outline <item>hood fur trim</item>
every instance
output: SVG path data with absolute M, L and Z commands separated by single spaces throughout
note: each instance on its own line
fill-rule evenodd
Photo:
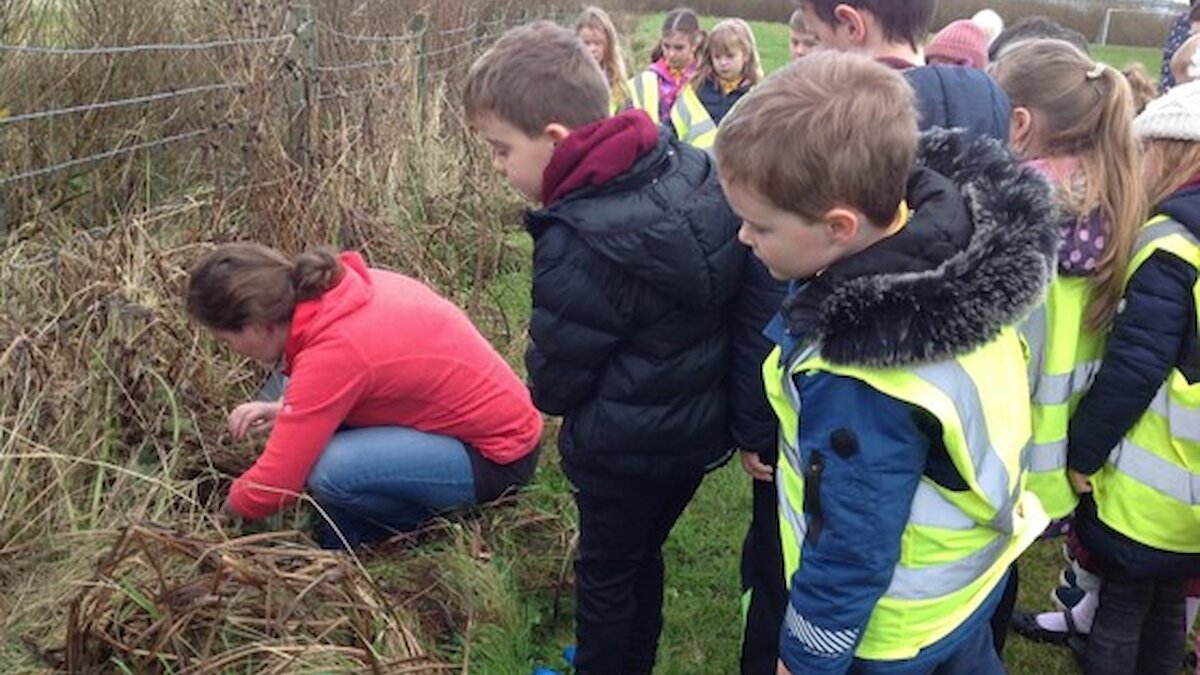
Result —
M 967 140 L 961 132 L 937 130 L 923 134 L 917 163 L 950 179 L 958 188 L 975 226 L 967 247 L 928 271 L 872 274 L 852 278 L 838 285 L 820 305 L 816 324 L 809 333 L 820 340 L 822 357 L 833 363 L 885 367 L 908 366 L 966 354 L 992 340 L 1004 327 L 1017 323 L 1041 302 L 1055 267 L 1059 244 L 1058 219 L 1049 184 L 1033 170 L 1020 167 L 997 141 L 990 139 Z

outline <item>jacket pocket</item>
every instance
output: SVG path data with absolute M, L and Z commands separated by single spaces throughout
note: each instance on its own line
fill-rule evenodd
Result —
M 813 450 L 804 470 L 804 511 L 808 519 L 807 531 L 805 537 L 805 542 L 814 545 L 818 543 L 824 524 L 823 512 L 820 497 L 821 482 L 825 467 L 824 458 L 820 451 Z

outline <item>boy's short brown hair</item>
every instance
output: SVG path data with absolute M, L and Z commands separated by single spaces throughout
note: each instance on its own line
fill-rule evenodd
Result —
M 809 31 L 805 22 L 803 11 L 800 9 L 796 9 L 791 15 L 788 22 L 789 28 L 792 32 L 800 33 L 809 32 Z
M 532 137 L 540 134 L 548 124 L 558 123 L 572 129 L 601 120 L 609 115 L 610 95 L 605 76 L 586 48 L 573 32 L 548 21 L 538 21 L 507 30 L 495 44 L 476 60 L 468 72 L 462 96 L 465 112 L 470 120 L 490 113 Z
M 719 171 L 723 182 L 748 188 L 781 209 L 811 220 L 821 220 L 829 209 L 841 206 L 857 209 L 875 226 L 889 225 L 906 190 L 907 177 L 914 166 L 919 135 L 913 90 L 899 73 L 863 55 L 823 51 L 793 63 L 768 77 L 741 100 L 721 123 L 715 147 Z
M 801 0 L 801 4 L 809 6 L 824 23 L 834 26 L 839 22 L 834 10 L 840 5 L 846 5 L 870 13 L 875 17 L 887 40 L 891 42 L 904 42 L 916 49 L 923 43 L 933 24 L 936 7 L 936 0 Z

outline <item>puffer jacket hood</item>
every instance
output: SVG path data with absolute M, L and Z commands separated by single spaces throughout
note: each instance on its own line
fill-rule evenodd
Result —
M 913 212 L 907 228 L 859 253 L 832 266 L 785 302 L 783 315 L 790 333 L 820 342 L 822 356 L 833 363 L 880 367 L 904 367 L 969 353 L 994 338 L 1003 327 L 1015 324 L 1040 302 L 1054 271 L 1059 243 L 1056 212 L 1048 184 L 1030 169 L 1020 167 L 996 141 L 989 139 L 970 140 L 960 131 L 935 130 L 922 135 L 916 170 L 910 175 L 907 200 Z
M 580 189 L 543 209 L 526 214 L 527 227 L 534 236 L 552 223 L 567 223 L 593 251 L 674 300 L 699 309 L 709 309 L 727 304 L 736 287 L 738 266 L 730 266 L 729 260 L 744 255 L 738 240 L 716 235 L 717 231 L 697 219 L 719 212 L 729 219 L 736 220 L 713 176 L 714 166 L 695 153 L 679 153 L 671 131 L 661 127 L 657 145 L 639 159 L 626 174 L 601 186 Z M 688 194 L 692 197 L 687 204 L 676 204 L 671 195 Z M 586 201 L 587 208 L 575 208 L 580 201 Z

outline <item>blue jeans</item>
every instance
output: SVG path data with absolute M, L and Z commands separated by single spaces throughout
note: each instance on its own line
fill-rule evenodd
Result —
M 366 427 L 339 431 L 325 448 L 308 477 L 308 489 L 329 520 L 318 514 L 317 539 L 322 548 L 336 549 L 385 538 L 395 533 L 414 530 L 436 513 L 476 504 L 475 485 L 467 447 L 457 439 L 402 427 Z

